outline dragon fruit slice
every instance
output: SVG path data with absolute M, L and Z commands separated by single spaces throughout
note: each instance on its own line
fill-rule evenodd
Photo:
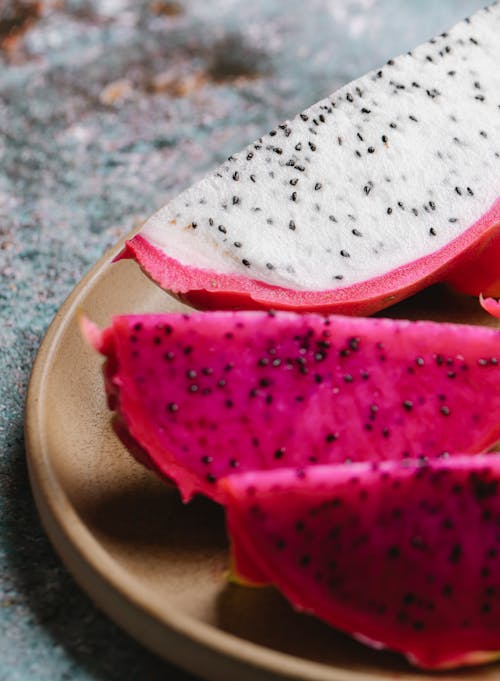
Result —
M 219 484 L 223 490 L 235 569 L 244 579 L 274 584 L 298 610 L 316 615 L 332 625 L 377 648 L 387 647 L 405 654 L 413 664 L 426 668 L 445 668 L 482 663 L 500 657 L 500 554 L 498 520 L 500 513 L 500 460 L 499 456 L 461 456 L 421 464 L 405 462 L 357 463 L 347 466 L 333 465 L 313 467 L 299 471 L 288 469 L 245 473 L 228 477 Z
M 102 333 L 87 321 L 84 325 L 85 336 L 107 359 L 104 369 L 110 408 L 117 412 L 116 430 L 135 456 L 159 474 L 176 482 L 186 502 L 197 491 L 219 500 L 216 481 L 230 472 L 362 459 L 369 455 L 372 460 L 430 457 L 459 451 L 482 452 L 500 439 L 500 367 L 499 363 L 500 329 L 484 327 L 369 318 L 325 317 L 314 314 L 221 311 L 208 313 L 118 316 Z
M 423 45 L 352 82 L 260 138 L 154 214 L 118 257 L 134 257 L 147 275 L 165 289 L 201 308 L 272 308 L 366 314 L 379 310 L 437 281 L 444 281 L 469 294 L 500 295 L 500 5 L 494 4 Z

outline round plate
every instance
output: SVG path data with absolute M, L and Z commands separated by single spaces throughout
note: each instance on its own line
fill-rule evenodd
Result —
M 219 681 L 262 681 L 292 679 L 312 681 L 386 681 L 392 679 L 422 681 L 426 676 L 411 669 L 402 658 L 390 652 L 370 650 L 311 617 L 297 613 L 271 588 L 252 589 L 227 582 L 228 550 L 222 509 L 202 497 L 183 506 L 176 491 L 164 484 L 130 457 L 111 430 L 101 374 L 102 359 L 81 339 L 77 318 L 80 310 L 101 326 L 108 324 L 112 315 L 126 312 L 169 311 L 186 309 L 150 282 L 131 261 L 111 262 L 119 245 L 93 268 L 62 306 L 45 337 L 36 360 L 29 387 L 26 414 L 26 434 L 29 468 L 34 495 L 45 529 L 67 567 L 100 608 L 146 647 L 201 677 Z M 442 319 L 495 325 L 495 321 L 482 312 L 476 300 L 434 288 L 384 313 L 391 316 Z M 462 679 L 498 679 L 498 667 L 490 666 L 467 671 Z M 455 673 L 439 679 L 456 679 Z

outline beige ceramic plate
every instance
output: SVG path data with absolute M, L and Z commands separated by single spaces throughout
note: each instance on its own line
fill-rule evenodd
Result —
M 273 589 L 249 589 L 227 583 L 225 575 L 229 560 L 222 512 L 216 505 L 200 498 L 183 507 L 175 491 L 164 485 L 131 459 L 112 433 L 101 378 L 101 359 L 82 342 L 75 317 L 80 308 L 100 325 L 108 324 L 112 313 L 177 310 L 183 307 L 150 283 L 132 262 L 109 263 L 116 251 L 102 259 L 72 293 L 56 317 L 40 349 L 29 386 L 26 416 L 27 447 L 32 487 L 43 523 L 56 549 L 81 586 L 109 616 L 150 649 L 203 678 L 219 681 L 262 681 L 292 679 L 323 681 L 385 681 L 392 679 L 421 681 L 429 676 L 414 672 L 401 658 L 390 653 L 370 650 L 310 617 L 295 613 Z M 474 300 L 451 295 L 442 289 L 433 289 L 390 311 L 390 315 L 494 323 L 483 314 Z M 499 679 L 500 671 L 496 665 L 465 672 L 464 679 Z M 454 675 L 439 675 L 441 681 L 458 678 Z

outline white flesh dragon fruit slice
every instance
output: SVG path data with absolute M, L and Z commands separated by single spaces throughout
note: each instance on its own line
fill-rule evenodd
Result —
M 349 84 L 259 139 L 159 210 L 127 244 L 120 257 L 134 257 L 146 273 L 161 286 L 200 307 L 268 307 L 333 311 L 356 314 L 376 311 L 436 281 L 446 281 L 471 294 L 500 295 L 500 5 L 495 3 L 425 44 Z

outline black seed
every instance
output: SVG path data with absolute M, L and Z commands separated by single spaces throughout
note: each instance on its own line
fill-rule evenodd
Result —
M 388 557 L 392 559 L 396 559 L 399 557 L 400 553 L 400 549 L 396 545 L 392 545 L 392 546 L 388 548 L 387 555 Z
M 386 214 L 392 214 L 393 211 L 391 207 L 388 207 L 386 212 L 388 213 Z
M 382 135 L 381 139 L 384 144 L 386 144 L 388 141 L 388 137 L 386 135 Z
M 316 191 L 320 189 L 321 189 L 322 186 L 321 183 L 316 183 L 314 187 L 314 188 Z
M 169 412 L 173 413 L 177 412 L 179 407 L 178 406 L 176 403 L 169 403 L 167 406 Z
M 201 459 L 202 463 L 206 464 L 210 464 L 213 460 L 213 459 L 211 456 L 205 455 L 201 457 Z
M 232 243 L 234 244 L 233 245 L 238 248 L 240 248 L 242 246 L 241 242 L 236 241 Z
M 240 177 L 238 172 L 237 171 L 233 174 L 232 178 L 234 181 L 238 181 Z
M 242 259 L 242 264 L 247 267 L 250 267 L 250 262 L 246 259 Z
M 435 228 L 431 227 L 429 230 L 429 234 L 432 236 L 436 236 L 437 232 L 436 232 Z
M 368 147 L 367 151 L 370 155 L 371 154 L 375 152 L 375 148 L 373 146 L 369 146 L 371 147 Z
M 340 254 L 342 257 L 349 258 L 350 256 L 349 252 L 345 251 L 347 250 L 342 249 L 340 252 Z
M 218 229 L 219 231 L 225 234 L 226 232 L 227 234 L 227 231 L 225 227 L 226 226 L 220 225 L 219 224 Z
M 441 406 L 440 409 L 441 414 L 445 416 L 449 416 L 450 414 L 450 410 L 448 406 Z
M 455 544 L 452 548 L 449 555 L 449 562 L 456 564 L 460 561 L 462 554 L 462 548 L 460 544 Z
M 300 142 L 295 145 L 295 150 L 297 151 L 301 151 L 302 149 L 302 142 L 301 144 Z
M 343 378 L 346 383 L 351 383 L 353 382 L 353 378 L 352 375 L 348 374 L 345 374 Z
M 393 128 L 393 129 L 397 128 L 397 124 L 395 122 L 391 122 L 389 125 L 389 127 Z
M 296 202 L 297 198 L 297 192 L 293 192 L 290 197 L 293 202 Z
M 317 147 L 311 142 L 308 143 L 309 147 L 313 152 L 316 151 Z
M 407 411 L 411 411 L 413 407 L 413 402 L 409 400 L 405 400 L 402 404 L 402 405 Z
M 303 121 L 307 121 L 309 119 L 308 115 L 304 114 L 306 113 L 301 113 L 300 116 Z
M 214 475 L 210 473 L 206 475 L 206 479 L 210 484 L 214 484 L 217 480 L 216 476 L 214 476 Z
M 296 186 L 299 180 L 298 178 L 292 178 L 289 182 L 291 186 Z
M 409 117 L 409 119 L 415 122 L 418 122 L 418 120 L 414 115 L 410 114 L 408 117 Z

